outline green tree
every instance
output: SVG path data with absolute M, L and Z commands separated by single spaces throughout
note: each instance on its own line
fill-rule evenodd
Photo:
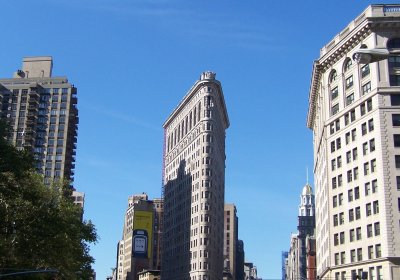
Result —
M 94 225 L 89 221 L 82 221 L 82 209 L 74 204 L 71 197 L 71 188 L 66 184 L 55 184 L 50 187 L 44 185 L 43 177 L 37 174 L 34 169 L 32 156 L 27 151 L 19 151 L 5 140 L 6 130 L 4 123 L 0 123 L 0 275 L 11 271 L 45 269 L 55 269 L 59 271 L 56 279 L 90 279 L 92 275 L 91 265 L 94 261 L 89 252 L 88 244 L 97 242 L 97 235 Z M 36 278 L 37 279 L 48 279 L 48 276 L 43 275 Z M 32 274 L 28 279 L 33 279 Z

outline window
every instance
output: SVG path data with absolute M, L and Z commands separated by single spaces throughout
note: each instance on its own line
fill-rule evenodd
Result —
M 337 73 L 336 70 L 332 70 L 329 77 L 329 82 L 331 83 L 335 81 L 336 81 L 337 77 Z
M 374 246 L 368 246 L 368 259 L 372 259 L 374 254 L 373 247 Z
M 370 194 L 371 186 L 370 188 L 370 183 L 368 182 L 369 183 L 365 183 L 365 196 L 368 196 Z
M 342 175 L 340 175 L 342 174 L 338 175 L 338 187 L 341 187 L 342 186 L 343 178 L 342 180 Z
M 338 88 L 337 86 L 331 90 L 331 100 L 335 100 L 338 96 Z
M 339 214 L 339 223 L 340 225 L 344 224 L 344 213 L 342 212 L 340 213 Z
M 361 227 L 357 227 L 359 228 L 356 228 L 356 232 L 357 240 L 361 240 L 362 239 L 361 232 Z
M 349 190 L 348 193 L 348 202 L 354 201 L 353 200 L 353 190 Z
M 372 225 L 373 224 L 368 224 L 367 227 L 367 237 L 369 238 L 373 236 Z
M 333 172 L 336 168 L 336 159 L 332 159 L 334 160 L 331 160 L 331 169 Z
M 353 76 L 348 76 L 350 77 L 346 78 L 346 89 L 348 89 L 352 87 L 353 85 Z
M 361 74 L 362 78 L 363 78 L 369 75 L 370 73 L 370 69 L 369 64 L 367 64 L 362 67 L 361 68 Z
M 346 154 L 346 162 L 349 163 L 351 162 L 351 153 L 349 150 Z
M 339 253 L 335 253 L 335 265 L 339 265 Z M 338 280 L 339 280 L 339 277 L 338 277 L 337 276 Z M 338 275 L 339 276 L 339 273 Z
M 378 244 L 376 245 L 375 246 L 375 250 L 376 258 L 380 258 L 382 256 L 381 251 L 381 246 L 382 245 Z
M 372 214 L 371 207 L 371 203 L 367 203 L 366 206 L 366 216 L 370 216 Z
M 366 103 L 367 105 L 367 110 L 368 112 L 372 110 L 372 99 L 368 99 Z
M 336 131 L 338 131 L 340 130 L 340 119 L 338 119 L 335 121 Z
M 345 135 L 345 140 L 346 144 L 349 144 L 350 142 L 350 132 L 347 132 Z
M 342 159 L 340 155 L 338 158 L 337 156 L 337 166 L 339 169 L 342 165 Z
M 354 229 L 351 229 L 349 232 L 349 238 L 350 242 L 353 242 L 355 239 L 355 233 Z
M 362 248 L 358 248 L 357 251 L 357 261 L 362 261 Z
M 332 116 L 338 113 L 339 109 L 339 104 L 335 104 L 337 105 L 332 106 L 331 110 L 331 114 Z
M 338 216 L 336 213 L 333 217 L 333 222 L 334 226 L 337 226 L 338 224 Z
M 365 135 L 367 132 L 367 124 L 365 123 L 363 123 L 361 127 L 362 133 L 362 135 Z
M 339 243 L 339 238 L 338 234 L 334 234 L 334 246 L 337 246 Z
M 393 135 L 394 141 L 394 147 L 400 147 L 400 134 L 395 134 Z
M 374 129 L 374 124 L 373 119 L 370 119 L 368 122 L 368 126 L 369 132 L 373 131 Z
M 333 206 L 334 208 L 337 207 L 337 196 L 334 196 L 333 199 Z
M 332 179 L 332 189 L 335 189 L 337 186 L 337 178 L 335 177 L 333 178 Z
M 364 175 L 368 175 L 369 173 L 369 163 L 367 162 L 365 163 L 364 164 Z
M 376 170 L 376 159 L 372 159 L 370 163 L 371 163 L 371 171 L 373 174 Z
M 340 193 L 338 196 L 338 203 L 340 207 L 343 203 L 343 193 Z
M 373 180 L 372 183 L 372 191 L 373 193 L 377 192 L 377 186 L 378 188 L 377 184 L 377 180 Z
M 349 222 L 355 221 L 354 220 L 354 211 L 355 210 L 351 209 L 349 211 Z
M 399 76 L 397 71 L 400 66 L 400 56 L 396 55 L 393 55 L 388 58 L 389 70 L 390 85 L 393 86 L 399 86 L 399 80 L 400 82 Z M 394 39 L 389 40 L 387 46 L 390 50 L 397 49 L 400 47 L 396 42 L 397 42 L 398 38 L 394 38 Z
M 349 114 L 345 114 L 344 116 L 345 120 L 345 125 L 348 125 L 350 121 L 350 115 Z
M 356 260 L 355 254 L 356 256 L 355 251 L 354 249 L 350 251 L 350 258 L 351 262 L 355 262 Z
M 392 94 L 390 95 L 391 99 L 391 105 L 394 106 L 399 106 L 400 104 L 400 95 L 396 94 Z
M 346 263 L 345 256 L 345 252 L 341 252 L 341 263 L 342 265 Z M 345 274 L 344 276 L 342 271 L 342 280 L 345 280 Z
M 335 141 L 332 141 L 331 144 L 331 152 L 334 152 L 335 150 Z
M 364 95 L 370 92 L 371 92 L 371 82 L 368 82 L 362 86 L 362 95 Z
M 362 103 L 360 106 L 360 112 L 361 116 L 365 115 L 366 111 L 366 108 L 365 103 Z
M 347 106 L 353 103 L 354 101 L 354 93 L 349 94 L 351 95 L 346 96 L 346 106 Z
M 376 267 L 377 271 L 377 280 L 383 280 L 383 277 L 382 266 L 378 266 Z
M 346 72 L 351 69 L 352 64 L 352 60 L 351 59 L 347 59 L 344 65 L 344 72 Z
M 360 197 L 359 191 L 359 187 L 355 187 L 354 190 L 354 196 L 355 200 L 359 199 Z
M 357 148 L 354 148 L 353 151 L 353 160 L 357 160 L 357 156 L 358 156 L 357 152 Z
M 375 139 L 371 139 L 369 142 L 370 147 L 370 151 L 372 152 L 375 151 Z
M 355 121 L 355 109 L 354 109 L 350 111 L 350 116 L 351 122 Z
M 397 190 L 400 190 L 400 176 L 396 176 L 396 182 Z
M 400 126 L 400 114 L 392 114 L 392 125 L 395 126 Z
M 356 220 L 360 219 L 361 217 L 361 212 L 360 207 L 356 207 L 355 210 L 355 214 Z
M 368 143 L 366 142 L 364 143 L 363 144 L 363 155 L 366 155 L 368 152 Z
M 356 139 L 356 129 L 354 129 L 351 131 L 352 137 L 352 141 L 355 141 Z M 399 126 L 400 124 L 400 118 L 399 119 Z M 400 117 L 400 115 L 398 116 Z
M 341 138 L 340 137 L 336 139 L 336 148 L 338 151 L 341 147 Z
M 352 171 L 350 170 L 348 171 L 347 172 L 347 182 L 352 182 L 353 180 Z
M 378 222 L 374 223 L 374 232 L 375 236 L 379 236 L 380 234 L 380 224 L 381 223 Z
M 344 232 L 340 232 L 340 244 L 344 244 L 345 242 L 345 236 Z
M 379 212 L 379 201 L 374 201 L 373 204 L 373 212 L 374 214 L 378 214 Z
M 400 168 L 400 155 L 395 155 L 395 164 L 396 168 Z

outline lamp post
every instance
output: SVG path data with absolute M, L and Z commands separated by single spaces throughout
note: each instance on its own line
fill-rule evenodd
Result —
M 379 48 L 371 49 L 363 48 L 361 47 L 360 49 L 353 54 L 353 60 L 357 62 L 357 63 L 366 64 L 383 60 L 389 57 L 390 53 L 386 48 Z

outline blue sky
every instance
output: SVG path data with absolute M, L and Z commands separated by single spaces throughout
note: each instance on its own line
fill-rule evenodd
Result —
M 153 198 L 161 196 L 162 124 L 204 70 L 214 70 L 222 84 L 231 125 L 227 131 L 226 144 L 226 202 L 236 203 L 239 219 L 239 238 L 244 240 L 246 259 L 257 266 L 259 276 L 265 278 L 281 278 L 280 253 L 288 249 L 291 233 L 296 231 L 299 196 L 306 181 L 306 166 L 313 170 L 312 132 L 306 128 L 306 119 L 312 64 L 319 55 L 319 50 L 369 5 L 372 1 L 288 1 L 266 0 L 231 1 L 137 0 L 104 0 L 12 1 L 0 0 L 1 13 L 0 77 L 10 77 L 20 66 L 23 56 L 52 55 L 54 60 L 53 76 L 67 76 L 78 89 L 79 126 L 75 184 L 77 189 L 86 193 L 85 218 L 94 221 L 101 239 L 90 251 L 97 261 L 94 266 L 99 280 L 105 278 L 116 264 L 116 245 L 122 234 L 123 217 L 129 195 L 144 192 Z

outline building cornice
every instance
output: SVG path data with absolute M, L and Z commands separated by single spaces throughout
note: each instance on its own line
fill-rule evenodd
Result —
M 210 79 L 205 79 L 203 80 L 198 80 L 191 88 L 178 105 L 170 115 L 164 123 L 163 126 L 164 129 L 174 120 L 190 101 L 193 96 L 197 93 L 200 88 L 207 85 L 208 84 L 212 84 L 217 85 L 218 89 L 218 94 L 222 108 L 224 121 L 227 129 L 230 125 L 228 116 L 225 102 L 222 88 L 221 84 L 218 80 Z
M 360 15 L 338 34 L 325 46 L 321 50 L 319 59 L 314 62 L 311 81 L 309 97 L 309 106 L 307 118 L 307 127 L 311 129 L 314 125 L 316 109 L 316 103 L 318 96 L 319 86 L 321 83 L 321 75 L 333 66 L 337 62 L 345 56 L 368 36 L 373 32 L 377 30 L 383 30 L 387 28 L 393 29 L 395 27 L 400 28 L 400 5 L 371 5 Z M 395 12 L 389 10 L 391 7 Z

